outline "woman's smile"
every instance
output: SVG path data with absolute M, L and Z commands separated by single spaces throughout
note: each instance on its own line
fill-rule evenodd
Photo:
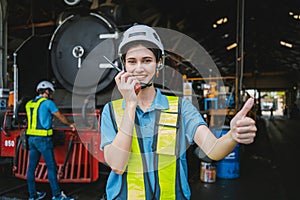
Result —
M 125 60 L 126 70 L 131 73 L 132 73 L 133 76 L 138 79 L 138 81 L 145 83 L 148 83 L 154 75 L 156 70 L 157 65 L 155 56 L 152 51 L 141 45 L 136 46 L 132 47 L 128 50 Z
M 143 75 L 135 74 L 137 75 L 134 75 L 132 76 L 136 78 L 140 81 L 144 80 L 147 76 L 148 75 Z

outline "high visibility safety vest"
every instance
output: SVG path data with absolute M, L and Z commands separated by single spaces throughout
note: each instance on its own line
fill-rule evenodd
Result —
M 132 200 L 140 200 L 157 199 L 166 200 L 185 199 L 181 189 L 180 172 L 177 156 L 179 155 L 179 149 L 180 115 L 181 98 L 174 96 L 167 96 L 169 104 L 169 109 L 165 110 L 156 110 L 156 117 L 154 129 L 153 144 L 154 163 L 155 169 L 155 186 L 154 191 L 151 187 L 147 171 L 146 160 L 143 146 L 142 135 L 137 117 L 135 117 L 135 126 L 133 131 L 131 151 L 126 171 L 123 174 L 121 190 L 119 194 L 123 193 L 127 194 L 127 199 Z M 116 124 L 115 128 L 119 129 L 124 111 L 122 107 L 122 103 L 123 99 L 113 100 L 110 107 L 114 115 Z
M 40 129 L 36 126 L 38 126 L 38 109 L 40 105 L 43 101 L 47 100 L 47 98 L 41 97 L 43 98 L 39 98 L 37 101 L 31 100 L 25 105 L 27 115 L 28 125 L 26 132 L 26 135 L 39 136 L 49 136 L 53 135 L 53 130 L 51 129 L 48 130 L 44 129 Z

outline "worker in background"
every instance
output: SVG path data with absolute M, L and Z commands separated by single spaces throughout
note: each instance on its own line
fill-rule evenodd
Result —
M 42 199 L 46 196 L 46 192 L 40 192 L 36 191 L 35 180 L 35 171 L 41 156 L 42 156 L 46 164 L 48 172 L 47 176 L 49 181 L 52 192 L 52 200 L 72 200 L 75 198 L 67 197 L 61 190 L 58 184 L 57 175 L 57 167 L 53 151 L 53 143 L 52 138 L 53 134 L 52 125 L 52 117 L 54 116 L 60 120 L 63 123 L 69 126 L 75 132 L 75 125 L 67 120 L 65 116 L 61 114 L 55 103 L 53 102 L 52 97 L 53 93 L 55 90 L 53 84 L 47 81 L 41 81 L 37 86 L 36 90 L 38 94 L 34 99 L 27 102 L 25 107 L 26 107 L 28 126 L 26 132 L 27 137 L 28 135 L 29 155 L 29 162 L 27 174 L 27 180 L 29 196 L 29 200 L 37 200 Z
M 274 117 L 274 113 L 273 115 L 274 109 L 274 105 L 272 105 L 270 109 L 270 119 L 273 119 Z
M 112 169 L 108 178 L 106 188 L 106 195 L 109 200 L 116 199 L 129 200 L 144 199 L 190 199 L 191 194 L 188 179 L 188 169 L 186 155 L 186 151 L 189 145 L 196 143 L 211 160 L 219 160 L 231 153 L 238 143 L 249 144 L 253 142 L 256 135 L 256 128 L 255 121 L 246 115 L 253 105 L 253 99 L 249 99 L 243 107 L 230 122 L 230 132 L 219 138 L 215 137 L 197 109 L 190 101 L 180 97 L 163 95 L 159 89 L 154 87 L 155 74 L 164 67 L 164 48 L 159 36 L 155 30 L 145 25 L 135 25 L 125 31 L 118 50 L 125 71 L 121 71 L 115 78 L 116 85 L 123 98 L 107 103 L 103 110 L 101 120 L 101 147 L 104 151 L 105 160 Z M 138 83 L 141 87 L 140 91 L 135 90 Z

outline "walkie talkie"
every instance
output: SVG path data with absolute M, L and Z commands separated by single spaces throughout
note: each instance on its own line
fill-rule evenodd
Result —
M 108 61 L 110 65 L 111 64 L 113 67 L 115 69 L 119 72 L 123 71 L 120 69 L 112 62 L 105 56 L 102 56 L 106 59 L 107 63 Z M 134 88 L 136 94 L 138 94 L 142 87 L 139 83 L 137 83 Z

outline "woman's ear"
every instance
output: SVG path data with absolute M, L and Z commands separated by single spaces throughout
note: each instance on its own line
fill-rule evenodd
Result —
M 158 64 L 156 70 L 156 71 L 159 71 L 161 68 L 162 70 L 163 64 L 162 58 L 160 58 L 158 62 Z M 157 73 L 158 73 L 159 72 L 157 72 Z
M 158 78 L 159 72 L 158 67 L 157 66 L 156 73 L 156 78 Z

